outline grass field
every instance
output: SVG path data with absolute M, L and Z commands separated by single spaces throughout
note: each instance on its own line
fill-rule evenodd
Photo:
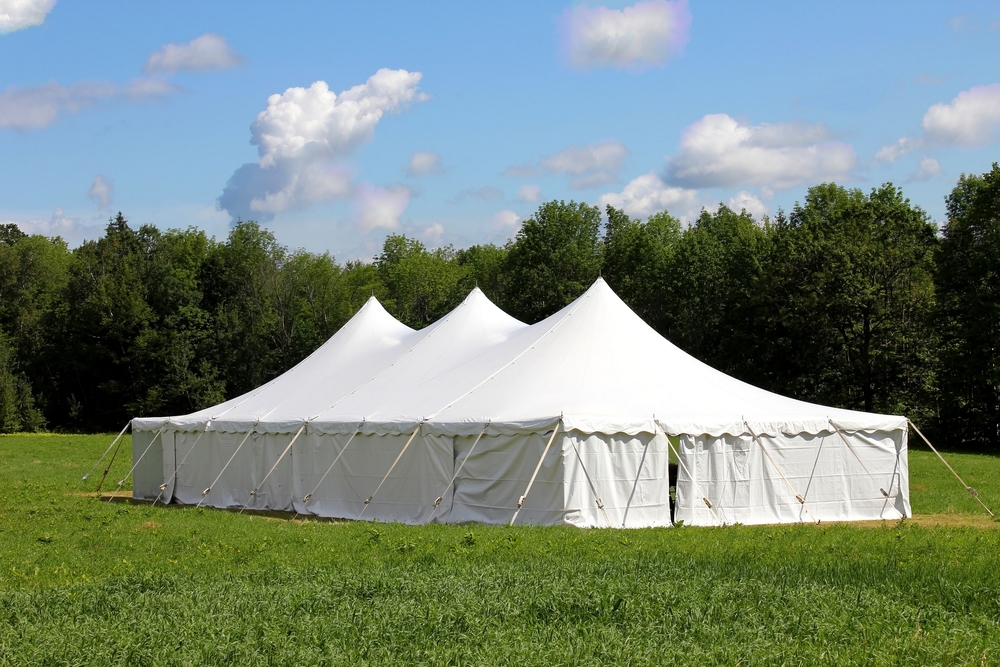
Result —
M 446 526 L 409 527 L 389 524 L 296 522 L 210 510 L 108 504 L 71 492 L 110 440 L 109 436 L 0 436 L 0 664 L 628 664 L 1000 664 L 1000 530 L 929 452 L 911 451 L 912 521 L 886 524 L 657 529 L 624 531 L 526 527 Z M 993 508 L 1000 506 L 1000 458 L 953 454 L 948 458 Z M 108 479 L 112 485 L 128 470 L 129 461 L 119 460 Z

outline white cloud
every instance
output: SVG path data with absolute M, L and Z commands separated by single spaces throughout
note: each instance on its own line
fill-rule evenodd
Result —
M 438 223 L 433 223 L 421 231 L 418 236 L 421 240 L 430 246 L 434 247 L 442 245 L 445 234 L 445 230 L 442 224 Z
M 920 161 L 915 172 L 909 175 L 908 179 L 914 181 L 920 181 L 929 180 L 942 173 L 942 169 L 938 160 L 934 158 L 925 156 Z
M 554 155 L 541 160 L 542 166 L 549 172 L 567 174 L 573 176 L 570 185 L 576 189 L 587 189 L 619 181 L 616 174 L 623 168 L 623 162 L 629 153 L 624 144 L 616 141 L 605 141 L 582 146 L 572 146 Z
M 56 0 L 0 0 L 0 34 L 8 33 L 42 24 L 48 14 L 56 4 Z
M 924 115 L 922 125 L 927 140 L 937 143 L 967 146 L 981 146 L 1000 139 L 1000 83 L 981 86 L 976 86 L 961 92 L 949 103 L 938 103 L 931 106 Z
M 876 164 L 885 163 L 891 163 L 915 149 L 920 147 L 922 142 L 918 139 L 907 137 L 902 137 L 894 143 L 883 147 L 876 153 L 875 158 Z
M 141 101 L 152 100 L 178 90 L 167 81 L 142 77 L 133 80 L 123 86 L 105 82 L 83 82 L 67 86 L 52 82 L 36 86 L 20 87 L 10 86 L 0 93 L 0 128 L 10 128 L 20 130 L 43 128 L 55 122 L 61 113 L 75 113 L 96 103 L 123 99 L 129 101 Z
M 498 212 L 492 217 L 492 224 L 495 229 L 512 229 L 516 227 L 521 220 L 521 217 L 512 210 L 506 209 Z
M 517 178 L 532 178 L 537 175 L 537 170 L 533 165 L 529 164 L 523 165 L 516 165 L 506 168 L 501 175 Z
M 360 230 L 366 233 L 378 228 L 393 230 L 400 228 L 400 217 L 407 207 L 411 194 L 409 188 L 399 185 L 394 185 L 387 188 L 377 187 L 367 183 L 360 183 L 355 190 L 356 223 Z
M 834 141 L 823 124 L 811 125 L 797 122 L 753 125 L 735 120 L 726 114 L 709 114 L 686 128 L 680 142 L 680 153 L 668 162 L 669 181 L 689 188 L 766 186 L 777 191 L 820 181 L 846 179 L 855 165 L 854 149 L 845 143 Z
M 419 151 L 411 154 L 408 164 L 406 168 L 406 173 L 411 176 L 419 176 L 440 173 L 442 168 L 440 155 L 432 151 Z
M 386 113 L 401 112 L 411 102 L 425 100 L 429 97 L 417 91 L 422 73 L 381 69 L 364 83 L 338 94 L 332 93 L 325 81 L 317 81 L 308 88 L 295 87 L 269 97 L 267 108 L 260 112 L 251 126 L 251 144 L 258 146 L 259 162 L 244 164 L 233 173 L 218 200 L 219 208 L 229 212 L 232 218 L 241 217 L 268 220 L 281 211 L 306 208 L 316 203 L 349 196 L 354 190 L 351 185 L 352 171 L 347 159 L 353 150 L 373 137 L 375 127 Z M 368 229 L 386 225 L 379 213 L 360 215 L 362 227 Z M 359 210 L 378 210 L 377 203 L 363 202 Z M 366 192 L 361 186 L 356 192 Z
M 477 199 L 484 201 L 488 201 L 500 199 L 504 196 L 501 190 L 489 186 L 485 186 L 475 190 L 466 190 L 460 193 L 456 200 L 460 200 L 468 198 Z
M 69 243 L 74 244 L 82 241 L 86 237 L 95 238 L 101 235 L 101 227 L 97 225 L 89 225 L 82 223 L 80 218 L 66 216 L 63 207 L 58 207 L 50 217 L 32 219 L 25 222 L 14 222 L 22 231 L 28 234 L 37 234 L 50 237 L 60 236 Z
M 628 215 L 643 218 L 667 210 L 680 219 L 691 220 L 697 215 L 700 208 L 698 193 L 694 190 L 667 185 L 652 171 L 629 182 L 620 193 L 608 193 L 601 196 L 598 201 L 598 206 L 603 209 L 608 205 L 624 211 Z
M 206 33 L 186 43 L 168 43 L 159 50 L 151 54 L 143 68 L 143 72 L 163 72 L 172 73 L 180 70 L 195 71 L 224 69 L 236 66 L 242 61 L 241 56 L 233 50 L 222 36 L 212 33 Z
M 619 69 L 639 69 L 660 64 L 681 51 L 688 41 L 691 17 L 686 0 L 651 0 L 633 5 L 620 10 L 580 5 L 567 9 L 563 14 L 561 22 L 563 46 L 566 58 L 571 65 L 579 68 L 608 67 Z
M 87 194 L 88 197 L 96 204 L 98 208 L 104 208 L 108 206 L 112 203 L 114 196 L 114 184 L 110 179 L 106 179 L 103 175 L 98 174 L 95 178 Z
M 728 199 L 727 206 L 732 210 L 738 212 L 745 210 L 753 216 L 758 218 L 768 213 L 768 207 L 761 198 L 745 190 Z
M 955 32 L 975 32 L 990 31 L 1000 29 L 1000 20 L 991 20 L 976 14 L 954 16 L 949 22 L 949 27 Z
M 538 202 L 540 198 L 540 186 L 533 184 L 525 184 L 520 187 L 517 193 L 517 199 L 524 202 L 533 203 Z

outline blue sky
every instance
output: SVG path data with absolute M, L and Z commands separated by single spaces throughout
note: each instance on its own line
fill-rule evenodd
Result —
M 504 242 L 543 200 L 559 199 L 616 204 L 639 218 L 664 209 L 685 220 L 720 202 L 764 215 L 802 199 L 807 187 L 825 180 L 867 189 L 891 180 L 938 222 L 944 218 L 944 199 L 960 174 L 984 172 L 1000 155 L 1000 7 L 994 3 L 681 3 L 450 3 L 190 2 L 151 3 L 0 0 L 0 222 L 14 222 L 31 232 L 62 235 L 72 244 L 99 235 L 108 217 L 120 209 L 134 224 L 151 223 L 163 228 L 197 226 L 222 239 L 235 216 L 262 220 L 286 246 L 331 252 L 341 260 L 375 255 L 387 233 L 408 233 L 431 245 Z

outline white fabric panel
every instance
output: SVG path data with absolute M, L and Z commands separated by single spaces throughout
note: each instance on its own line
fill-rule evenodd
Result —
M 529 481 L 551 435 L 550 432 L 508 436 L 484 436 L 469 458 L 455 482 L 452 507 L 447 523 L 480 522 L 490 524 L 507 524 L 517 509 L 517 501 L 525 491 Z M 564 522 L 564 479 L 563 456 L 558 436 L 550 449 L 518 516 L 517 524 L 557 525 Z M 475 437 L 455 437 L 456 466 L 465 458 Z
M 454 449 L 452 437 L 418 433 L 366 509 L 364 501 L 374 493 L 411 435 L 372 436 L 360 434 L 356 436 L 305 507 L 302 502 L 303 497 L 312 491 L 346 443 L 349 435 L 334 439 L 328 435 L 316 434 L 300 437 L 295 446 L 295 511 L 321 516 L 352 519 L 359 518 L 415 524 L 425 523 L 430 519 L 434 501 L 444 489 L 453 474 Z M 446 498 L 436 514 L 447 516 L 450 508 Z
M 154 500 L 159 492 L 159 486 L 164 480 L 162 473 L 164 468 L 163 459 L 163 445 L 159 438 L 152 442 L 153 438 L 156 434 L 156 430 L 134 430 L 132 434 L 132 460 L 135 467 L 132 478 L 133 486 L 133 497 L 139 499 Z M 117 480 L 108 480 L 103 487 L 113 490 L 117 484 Z
M 208 479 L 200 489 L 196 483 L 191 484 L 198 494 L 197 503 L 202 501 L 200 494 L 218 476 L 219 481 L 211 486 L 211 490 L 204 499 L 203 505 L 222 508 L 242 508 L 248 501 L 255 484 L 255 468 L 257 457 L 254 451 L 256 442 L 262 435 L 254 430 L 248 439 L 245 433 L 229 433 L 209 431 L 204 437 L 209 440 L 207 449 L 211 452 L 209 475 L 198 475 L 202 479 Z
M 668 470 L 669 458 L 666 438 L 663 434 L 630 436 L 624 434 L 608 435 L 571 432 L 563 440 L 562 444 L 565 472 L 564 522 L 579 527 L 610 527 L 632 527 L 671 526 Z M 597 506 L 594 494 L 581 463 L 581 458 L 607 514 L 607 521 Z M 579 451 L 579 458 L 573 446 L 574 442 Z
M 174 474 L 174 480 L 161 499 L 165 503 L 173 501 L 182 504 L 197 504 L 202 500 L 201 492 L 209 486 L 214 477 L 211 466 L 213 451 L 220 448 L 214 433 L 200 432 L 178 432 L 173 435 L 176 470 L 164 471 L 168 479 Z
M 784 523 L 792 522 L 897 519 L 910 514 L 906 476 L 906 451 L 905 432 L 844 433 L 857 455 L 851 452 L 839 435 L 829 432 L 818 434 L 800 434 L 796 436 L 760 436 L 769 458 L 751 436 L 681 436 L 679 453 L 684 464 L 678 472 L 676 519 L 692 525 Z M 714 504 L 711 510 L 702 502 L 702 493 Z M 804 506 L 795 498 L 796 492 L 806 500 Z M 891 495 L 887 500 L 879 489 L 884 489 Z

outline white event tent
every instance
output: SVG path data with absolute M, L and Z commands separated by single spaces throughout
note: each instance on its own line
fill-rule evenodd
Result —
M 374 298 L 318 350 L 283 375 L 245 395 L 187 416 L 133 419 L 134 496 L 166 502 L 294 511 L 304 515 L 406 522 L 563 523 L 583 527 L 638 527 L 671 525 L 668 467 L 671 450 L 679 463 L 674 519 L 690 525 L 748 524 L 830 520 L 896 519 L 910 516 L 906 418 L 849 411 L 797 401 L 740 382 L 696 360 L 659 335 L 628 308 L 601 278 L 580 298 L 547 319 L 529 326 L 503 313 L 477 288 L 450 314 L 423 330 L 413 331 L 390 316 Z

